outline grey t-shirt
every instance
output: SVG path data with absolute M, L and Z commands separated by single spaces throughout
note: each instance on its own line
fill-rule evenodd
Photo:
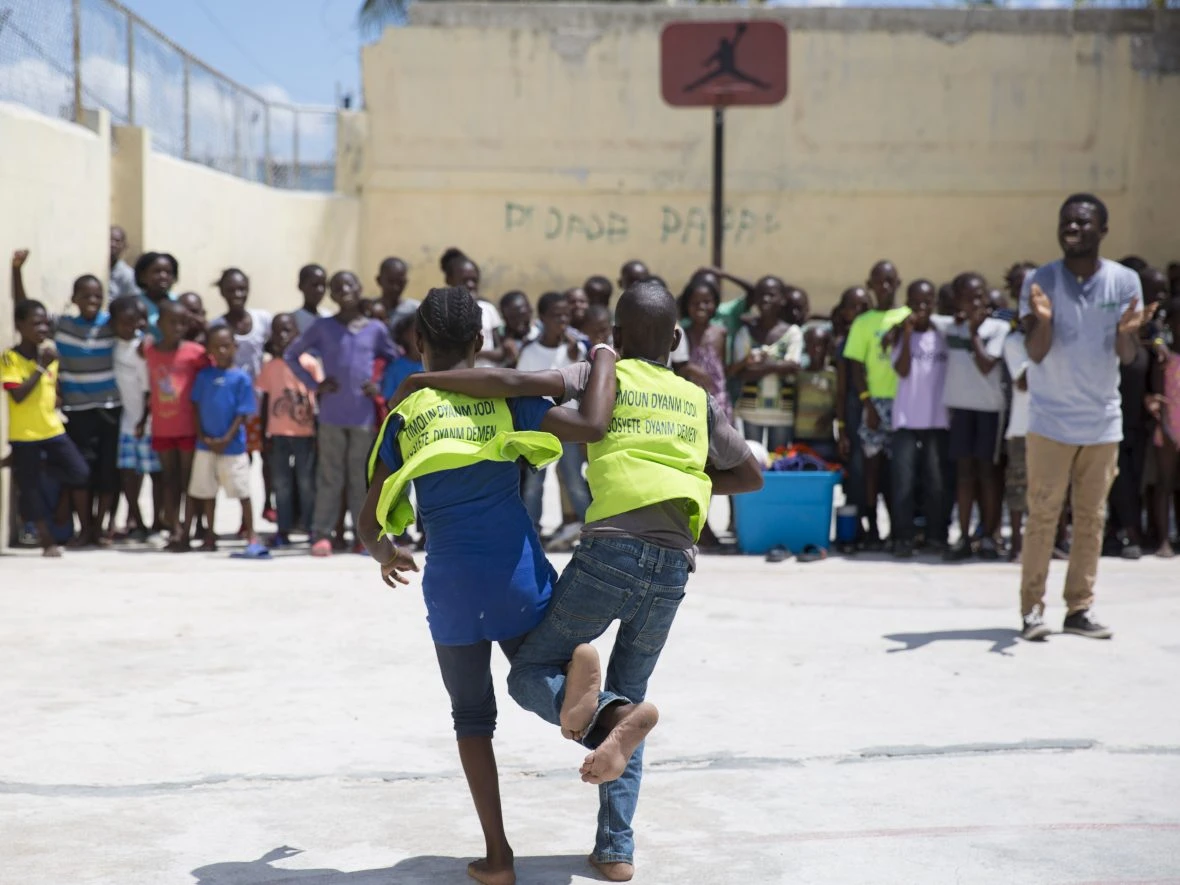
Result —
M 250 331 L 244 335 L 234 334 L 236 344 L 235 367 L 245 371 L 253 383 L 261 370 L 267 344 L 271 335 L 272 316 L 268 311 L 246 308 L 252 323 Z M 228 324 L 224 315 L 209 323 L 210 329 Z
M 404 317 L 416 313 L 420 306 L 420 301 L 410 298 L 402 297 L 392 312 L 387 317 L 387 321 L 392 335 L 394 325 Z
M 975 362 L 971 331 L 967 322 L 955 322 L 952 317 L 936 316 L 930 318 L 932 324 L 946 340 L 948 352 L 947 371 L 944 390 L 944 403 L 949 408 L 1002 413 L 1006 407 L 1002 383 L 1002 371 L 998 363 L 985 375 Z M 997 360 L 1002 359 L 1004 342 L 1010 326 L 1002 321 L 988 318 L 980 325 L 979 334 L 988 355 Z
M 138 294 L 140 290 L 135 280 L 134 270 L 124 261 L 120 258 L 110 270 L 109 294 L 110 300 L 126 295 L 133 295 Z
M 1122 421 L 1119 361 L 1116 350 L 1117 328 L 1122 314 L 1137 297 L 1142 306 L 1142 290 L 1139 276 L 1131 269 L 1102 258 L 1097 273 L 1081 282 L 1059 260 L 1041 267 L 1026 277 L 1020 300 L 1020 318 L 1031 315 L 1030 297 L 1031 285 L 1037 283 L 1053 303 L 1052 340 L 1049 352 L 1040 363 L 1030 362 L 1027 375 L 1030 400 L 1029 432 L 1069 445 L 1080 446 L 1122 441 Z
M 584 525 L 583 535 L 589 537 L 614 537 L 627 536 L 667 548 L 684 550 L 695 564 L 695 545 L 683 507 L 675 501 L 668 501 L 630 511 Z M 707 464 L 719 470 L 728 470 L 736 467 L 749 457 L 750 451 L 746 441 L 730 423 L 712 396 L 707 396 L 709 415 L 709 439 Z M 590 362 L 581 362 L 559 370 L 564 378 L 566 386 L 565 400 L 581 399 L 590 376 L 591 366 Z

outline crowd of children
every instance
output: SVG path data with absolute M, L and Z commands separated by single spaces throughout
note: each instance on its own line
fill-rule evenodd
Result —
M 225 269 L 216 285 L 226 311 L 210 321 L 200 294 L 176 291 L 180 264 L 171 254 L 147 252 L 130 267 L 121 259 L 126 237 L 112 230 L 110 303 L 95 275 L 78 277 L 69 314 L 55 317 L 24 291 L 25 250 L 13 255 L 12 280 L 20 343 L 4 356 L 4 388 L 9 391 L 12 452 L 25 537 L 56 556 L 63 540 L 73 547 L 132 542 L 173 550 L 214 549 L 213 504 L 218 488 L 241 503 L 245 555 L 261 557 L 304 534 L 314 556 L 362 548 L 354 530 L 365 491 L 365 463 L 390 400 L 406 376 L 423 370 L 415 333 L 420 302 L 406 296 L 408 265 L 392 256 L 379 264 L 376 297 L 366 300 L 358 275 L 309 264 L 298 272 L 296 310 L 276 315 L 249 306 L 250 278 L 239 268 Z M 859 535 L 845 550 L 886 548 L 905 558 L 925 547 L 953 560 L 1001 557 L 1004 506 L 1011 524 L 1008 558 L 1019 559 L 1025 488 L 1023 437 L 1027 427 L 1026 357 L 1012 309 L 1032 262 L 1013 264 L 999 290 L 972 271 L 940 286 L 921 278 L 904 287 L 894 264 L 881 260 L 863 285 L 845 289 L 830 317 L 811 317 L 808 293 L 772 275 L 751 283 L 712 267 L 693 272 L 678 299 L 684 336 L 671 361 L 677 373 L 706 390 L 746 438 L 771 452 L 796 447 L 845 469 L 845 496 L 861 513 Z M 1161 308 L 1145 330 L 1141 357 L 1122 370 L 1125 438 L 1110 506 L 1107 552 L 1133 558 L 1149 548 L 1170 556 L 1168 529 L 1180 428 L 1180 357 L 1170 350 L 1180 325 L 1180 266 L 1162 272 L 1131 256 L 1123 261 L 1141 276 L 1146 304 Z M 447 249 L 439 264 L 444 284 L 470 291 L 480 308 L 483 342 L 475 364 L 535 371 L 562 369 L 585 360 L 590 347 L 611 340 L 613 283 L 603 275 L 535 299 L 516 289 L 492 303 L 481 296 L 479 266 L 459 249 Z M 584 445 L 568 443 L 556 465 L 563 503 L 563 525 L 546 540 L 549 551 L 570 548 L 590 506 Z M 535 528 L 539 528 L 544 471 L 521 470 L 521 495 Z M 254 513 L 249 488 L 250 464 L 260 457 L 265 488 L 259 515 Z M 620 268 L 618 288 L 657 277 L 639 260 Z M 881 497 L 891 520 L 888 545 L 877 522 Z M 265 542 L 255 533 L 256 514 L 277 527 Z M 143 478 L 152 480 L 152 512 L 141 512 Z M 957 509 L 959 541 L 948 546 L 948 530 Z M 701 549 L 723 549 L 706 526 Z M 1068 545 L 1068 506 L 1062 520 L 1060 546 Z M 737 298 L 723 298 L 726 284 L 738 289 Z

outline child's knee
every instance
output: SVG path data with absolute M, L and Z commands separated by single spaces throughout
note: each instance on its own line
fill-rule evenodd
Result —
M 473 737 L 490 737 L 494 736 L 497 718 L 497 707 L 493 696 L 477 704 L 469 704 L 461 706 L 452 706 L 452 715 L 454 731 L 457 739 Z

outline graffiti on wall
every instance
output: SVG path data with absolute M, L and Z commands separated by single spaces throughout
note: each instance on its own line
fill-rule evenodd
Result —
M 640 232 L 646 239 L 658 231 L 660 243 L 704 247 L 710 242 L 711 213 L 708 209 L 697 206 L 663 206 L 658 217 L 645 218 L 633 225 L 629 214 L 617 211 L 576 211 L 556 206 L 506 201 L 504 213 L 504 231 L 509 234 L 538 237 L 545 240 L 616 245 L 627 243 L 634 232 Z M 733 245 L 747 244 L 772 235 L 781 229 L 776 213 L 756 211 L 745 206 L 726 206 L 722 226 L 726 243 Z

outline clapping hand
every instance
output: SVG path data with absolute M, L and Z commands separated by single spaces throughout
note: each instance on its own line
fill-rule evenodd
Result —
M 24 264 L 28 258 L 30 253 L 27 249 L 13 251 L 12 260 L 12 267 L 15 269 L 20 269 Z
M 1158 303 L 1148 313 L 1142 309 L 1140 300 L 1137 295 L 1121 316 L 1118 325 L 1118 335 L 1137 335 L 1140 328 L 1154 310 Z
M 1030 305 L 1032 313 L 1039 322 L 1048 322 L 1052 320 L 1053 314 L 1052 303 L 1044 291 L 1037 283 L 1033 283 L 1030 290 Z

